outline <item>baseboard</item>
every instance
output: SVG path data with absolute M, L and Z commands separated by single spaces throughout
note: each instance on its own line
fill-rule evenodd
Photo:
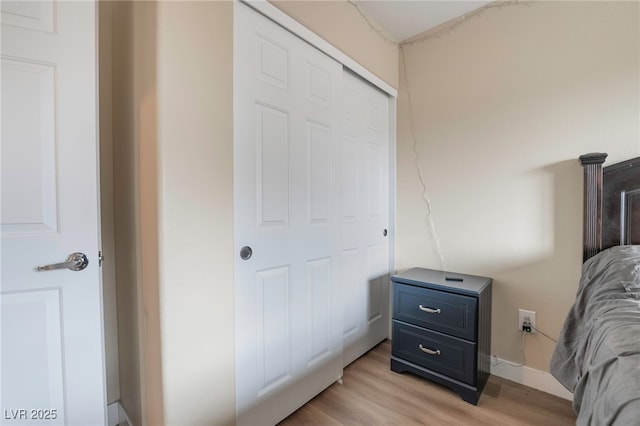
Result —
M 108 426 L 132 426 L 126 411 L 119 401 L 107 405 Z
M 508 361 L 497 358 L 491 358 L 497 360 L 497 365 L 491 365 L 491 374 L 527 386 L 571 401 L 573 398 L 573 394 L 565 389 L 550 373 L 531 368 L 526 366 L 520 367 L 514 367 Z

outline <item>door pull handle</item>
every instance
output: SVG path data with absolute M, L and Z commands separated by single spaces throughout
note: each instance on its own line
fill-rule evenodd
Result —
M 434 350 L 429 349 L 422 346 L 422 344 L 419 344 L 419 348 L 421 351 L 430 355 L 435 355 L 439 356 L 441 353 L 439 349 L 434 351 Z
M 65 262 L 58 263 L 38 266 L 36 268 L 37 271 L 44 271 L 60 269 L 68 269 L 72 271 L 80 271 L 86 268 L 89 263 L 89 261 L 86 255 L 82 253 L 77 252 L 69 255 Z
M 430 313 L 438 314 L 441 313 L 441 309 L 434 309 L 426 307 L 422 306 L 424 305 L 419 305 L 419 309 L 425 312 Z

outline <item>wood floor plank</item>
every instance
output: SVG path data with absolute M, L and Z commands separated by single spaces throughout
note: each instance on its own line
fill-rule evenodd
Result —
M 282 426 L 317 425 L 337 426 L 342 425 L 383 425 L 387 426 L 434 425 L 471 425 L 475 426 L 518 425 L 575 425 L 575 416 L 568 401 L 491 375 L 477 406 L 466 403 L 454 391 L 411 374 L 400 374 L 390 371 L 391 341 L 385 341 L 346 368 L 344 372 L 343 384 L 334 384 L 280 423 Z
M 342 424 L 337 421 L 312 404 L 306 404 L 287 418 L 286 420 L 286 424 L 292 426 L 338 426 Z

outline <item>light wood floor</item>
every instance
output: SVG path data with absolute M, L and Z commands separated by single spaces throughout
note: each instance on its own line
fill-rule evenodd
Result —
M 334 384 L 280 423 L 284 426 L 303 425 L 464 425 L 575 425 L 575 418 L 569 401 L 493 376 L 489 380 L 477 406 L 466 403 L 455 392 L 414 375 L 406 373 L 400 374 L 391 371 L 389 367 L 391 347 L 390 341 L 385 341 L 344 370 L 343 384 Z

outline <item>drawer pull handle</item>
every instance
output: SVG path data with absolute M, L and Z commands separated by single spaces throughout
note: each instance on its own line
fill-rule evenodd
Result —
M 441 309 L 433 309 L 422 306 L 424 305 L 419 305 L 419 309 L 425 312 L 429 313 L 433 313 L 437 314 L 441 313 Z
M 430 355 L 438 355 L 438 357 L 441 353 L 440 350 L 433 350 L 423 347 L 422 344 L 419 344 L 419 349 L 425 353 L 429 354 Z

